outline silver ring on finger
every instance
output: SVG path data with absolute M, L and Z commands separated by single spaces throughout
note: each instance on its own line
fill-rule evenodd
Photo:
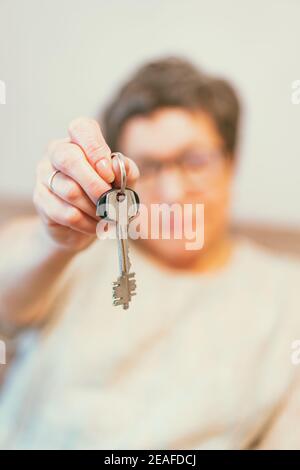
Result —
M 53 185 L 53 181 L 56 174 L 60 172 L 60 170 L 55 170 L 50 176 L 48 182 L 48 187 L 50 191 L 54 193 Z

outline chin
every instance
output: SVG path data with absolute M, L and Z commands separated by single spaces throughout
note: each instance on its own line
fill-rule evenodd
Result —
M 143 240 L 143 247 L 154 256 L 162 261 L 167 264 L 175 268 L 182 268 L 192 266 L 196 261 L 199 257 L 200 252 L 201 254 L 201 249 L 193 250 L 186 250 L 186 244 L 189 240 L 172 240 Z

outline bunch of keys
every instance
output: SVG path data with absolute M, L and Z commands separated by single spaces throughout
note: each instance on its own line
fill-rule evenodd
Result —
M 118 244 L 119 266 L 120 274 L 116 282 L 113 283 L 113 305 L 117 306 L 122 305 L 124 309 L 128 309 L 132 296 L 136 295 L 136 288 L 135 273 L 130 271 L 131 265 L 129 258 L 128 233 L 129 223 L 138 215 L 139 205 L 139 198 L 136 192 L 131 189 L 126 187 L 127 179 L 124 161 L 124 157 L 121 153 L 117 152 L 111 155 L 111 158 L 116 158 L 120 167 L 121 183 L 120 188 L 114 188 L 104 193 L 97 202 L 96 215 L 102 218 L 116 223 L 116 233 Z

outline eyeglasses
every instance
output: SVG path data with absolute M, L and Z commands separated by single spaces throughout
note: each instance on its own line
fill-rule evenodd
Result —
M 225 165 L 226 157 L 225 151 L 220 149 L 216 150 L 197 150 L 187 152 L 174 159 L 170 160 L 162 161 L 151 158 L 139 159 L 137 162 L 140 172 L 141 177 L 149 182 L 155 181 L 156 177 L 166 168 L 175 167 L 190 184 L 199 185 L 200 181 L 210 181 L 220 174 Z

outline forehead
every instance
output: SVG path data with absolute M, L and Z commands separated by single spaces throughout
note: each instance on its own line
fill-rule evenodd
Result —
M 165 108 L 156 111 L 149 115 L 145 116 L 137 116 L 132 118 L 125 124 L 120 137 L 120 145 L 123 152 L 133 158 L 144 157 L 168 157 L 177 154 L 185 149 L 194 145 L 206 149 L 212 149 L 221 145 L 221 138 L 211 117 L 206 113 L 198 111 L 194 112 L 189 111 L 179 108 Z

